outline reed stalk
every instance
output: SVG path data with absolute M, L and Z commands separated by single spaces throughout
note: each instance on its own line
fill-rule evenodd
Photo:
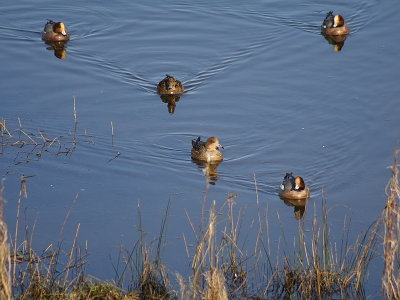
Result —
M 387 199 L 386 206 L 383 212 L 384 228 L 383 252 L 384 264 L 384 268 L 382 278 L 382 288 L 384 293 L 388 299 L 400 299 L 400 251 L 399 247 L 400 239 L 400 188 L 398 178 L 399 174 L 398 165 L 398 158 L 400 150 L 397 150 L 394 154 L 394 164 L 390 167 L 392 171 L 392 177 L 388 184 L 386 189 L 388 197 Z
M 10 248 L 8 242 L 8 234 L 7 225 L 4 219 L 4 205 L 3 190 L 3 186 L 0 190 L 0 299 L 4 299 L 7 300 L 12 298 L 11 285 L 11 278 L 10 274 L 11 268 L 10 252 Z

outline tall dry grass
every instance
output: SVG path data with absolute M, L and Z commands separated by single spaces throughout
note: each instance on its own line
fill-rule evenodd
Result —
M 8 234 L 7 225 L 4 219 L 4 208 L 3 187 L 0 190 L 0 299 L 4 299 L 6 300 L 11 299 L 12 295 L 11 288 L 11 283 L 10 270 L 11 266 L 10 255 L 10 249 L 9 244 L 7 238 Z
M 332 234 L 326 200 L 322 198 L 322 212 L 318 213 L 315 203 L 311 222 L 298 221 L 298 233 L 291 243 L 271 243 L 270 228 L 271 219 L 267 213 L 262 214 L 256 185 L 257 202 L 259 214 L 254 218 L 252 228 L 258 230 L 251 237 L 255 236 L 254 249 L 248 249 L 243 242 L 249 236 L 242 237 L 242 214 L 237 212 L 234 193 L 230 195 L 220 208 L 216 208 L 216 201 L 212 202 L 208 211 L 202 209 L 200 230 L 189 220 L 196 242 L 191 255 L 191 274 L 186 278 L 176 273 L 179 291 L 175 291 L 167 268 L 162 262 L 162 251 L 166 242 L 166 229 L 170 206 L 169 201 L 164 217 L 161 221 L 160 232 L 157 239 L 148 244 L 139 213 L 139 238 L 132 249 L 123 249 L 114 268 L 117 274 L 115 282 L 104 282 L 87 275 L 85 267 L 88 253 L 87 245 L 81 249 L 78 240 L 80 227 L 78 223 L 71 244 L 67 250 L 63 241 L 50 246 L 39 254 L 32 248 L 32 226 L 20 220 L 23 202 L 27 197 L 27 177 L 22 176 L 17 205 L 16 225 L 13 239 L 9 240 L 3 213 L 3 196 L 0 190 L 0 299 L 151 299 L 191 299 L 195 300 L 260 299 L 292 299 L 365 298 L 364 288 L 370 263 L 382 250 L 377 245 L 380 241 L 383 226 L 383 247 L 384 269 L 382 277 L 383 298 L 400 299 L 400 195 L 398 163 L 397 158 L 400 152 L 396 150 L 390 182 L 387 187 L 387 204 L 381 216 L 353 241 L 349 241 L 349 224 L 343 226 L 341 239 L 335 240 L 331 236 L 339 236 L 338 232 Z M 69 210 L 62 226 L 61 234 L 71 212 Z M 283 229 L 280 237 L 285 240 Z M 308 207 L 308 213 L 313 209 Z
M 187 281 L 187 284 L 181 275 L 177 275 L 178 282 L 180 286 L 180 295 L 181 299 L 193 299 L 216 300 L 228 300 L 228 294 L 226 284 L 226 280 L 222 265 L 222 256 L 224 245 L 219 246 L 216 244 L 217 240 L 217 214 L 215 205 L 216 205 L 214 200 L 210 208 L 208 223 L 206 228 L 201 227 L 200 233 L 195 232 L 195 235 L 199 237 L 192 261 L 191 266 L 193 274 Z M 193 231 L 195 226 L 191 223 Z
M 168 299 L 175 298 L 176 293 L 173 289 L 169 278 L 168 271 L 162 261 L 162 252 L 165 245 L 167 223 L 171 202 L 168 201 L 164 217 L 161 221 L 160 232 L 156 240 L 152 241 L 148 244 L 145 231 L 142 225 L 142 219 L 139 204 L 138 207 L 138 226 L 139 238 L 131 249 L 125 247 L 121 248 L 116 263 L 113 263 L 115 274 L 115 284 L 122 289 L 126 288 L 133 296 L 143 299 Z
M 241 216 L 234 217 L 235 195 L 230 195 L 224 205 L 226 212 L 217 209 L 214 201 L 210 207 L 207 226 L 193 234 L 197 237 L 197 245 L 192 256 L 192 268 L 193 274 L 186 280 L 181 276 L 177 274 L 181 299 L 196 299 L 219 300 L 237 298 L 259 297 L 319 299 L 333 297 L 364 297 L 363 283 L 365 282 L 368 266 L 376 254 L 375 249 L 379 234 L 380 220 L 373 222 L 371 226 L 352 243 L 348 242 L 349 228 L 343 228 L 342 237 L 338 242 L 332 239 L 328 218 L 328 210 L 323 199 L 322 214 L 318 216 L 315 205 L 311 225 L 311 230 L 306 229 L 305 222 L 299 222 L 298 236 L 294 238 L 293 244 L 277 245 L 276 256 L 271 255 L 270 245 L 269 226 L 270 219 L 267 215 L 263 216 L 259 215 L 257 219 L 260 224 L 253 226 L 258 229 L 254 251 L 247 251 L 240 246 L 241 242 L 239 236 L 240 230 Z M 191 223 L 192 230 L 197 228 Z
M 365 233 L 358 235 L 354 243 L 350 244 L 346 237 L 349 229 L 343 228 L 342 238 L 339 242 L 332 240 L 328 219 L 328 215 L 325 201 L 323 201 L 322 210 L 322 218 L 319 223 L 314 212 L 311 231 L 305 230 L 304 223 L 299 222 L 299 233 L 297 249 L 293 257 L 284 257 L 285 264 L 283 273 L 284 293 L 287 296 L 295 296 L 305 298 L 325 298 L 340 295 L 340 297 L 355 297 L 360 298 L 363 294 L 363 285 L 369 264 L 375 256 L 374 250 L 379 236 L 378 233 L 380 224 L 379 220 L 375 221 Z
M 315 207 L 310 230 L 306 230 L 304 222 L 299 222 L 298 235 L 292 245 L 278 246 L 276 257 L 272 256 L 268 227 L 270 220 L 267 214 L 256 218 L 259 223 L 254 226 L 258 231 L 254 250 L 246 252 L 241 241 L 240 233 L 242 215 L 235 213 L 235 195 L 229 195 L 227 201 L 217 210 L 215 200 L 210 207 L 207 221 L 195 232 L 196 225 L 190 223 L 197 241 L 192 257 L 192 274 L 187 278 L 177 275 L 180 292 L 175 292 L 170 281 L 167 268 L 162 264 L 161 255 L 165 243 L 169 203 L 162 221 L 159 237 L 148 246 L 139 211 L 139 227 L 140 237 L 132 250 L 122 251 L 118 263 L 123 267 L 113 266 L 118 274 L 115 282 L 105 283 L 99 280 L 90 279 L 85 273 L 87 247 L 82 251 L 78 245 L 79 223 L 69 251 L 62 251 L 62 243 L 55 246 L 51 245 L 39 256 L 32 247 L 30 228 L 26 223 L 22 244 L 15 244 L 12 258 L 15 270 L 11 275 L 15 294 L 17 299 L 99 299 L 98 297 L 106 299 L 176 299 L 179 293 L 180 299 L 225 300 L 229 299 L 298 298 L 326 298 L 339 296 L 363 298 L 363 284 L 369 263 L 373 259 L 379 223 L 376 222 L 352 244 L 344 238 L 339 244 L 332 242 L 326 206 L 322 204 L 322 217 L 318 219 Z M 22 178 L 19 202 L 27 195 L 26 178 Z M 262 285 L 256 287 L 250 276 L 258 281 Z M 11 256 L 1 255 L 3 259 Z M 344 232 L 342 236 L 346 237 L 348 233 Z
M 398 162 L 398 158 L 400 150 L 397 150 L 394 155 L 394 164 L 390 167 L 392 170 L 392 176 L 387 186 L 386 190 L 388 196 L 386 206 L 383 212 L 384 228 L 383 252 L 384 262 L 384 269 L 382 279 L 382 288 L 385 296 L 389 299 L 400 299 L 400 247 L 399 249 L 400 241 L 400 194 Z
M 78 244 L 78 239 L 80 224 L 77 225 L 70 249 L 65 249 L 62 239 L 56 244 L 51 244 L 43 251 L 39 255 L 32 246 L 34 225 L 29 224 L 25 215 L 25 224 L 21 224 L 21 212 L 23 205 L 23 200 L 28 197 L 27 179 L 30 177 L 21 176 L 20 187 L 17 203 L 16 223 L 13 241 L 13 251 L 11 257 L 11 262 L 13 266 L 11 272 L 11 283 L 15 298 L 26 299 L 55 299 L 71 292 L 75 286 L 79 286 L 84 277 L 87 253 L 87 247 L 83 250 Z M 60 232 L 61 236 L 71 211 L 69 211 L 66 216 Z M 19 227 L 23 228 L 22 233 Z

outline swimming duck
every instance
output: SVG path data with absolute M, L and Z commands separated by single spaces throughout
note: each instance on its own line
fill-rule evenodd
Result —
M 224 148 L 220 144 L 218 137 L 209 137 L 206 142 L 201 141 L 201 137 L 199 137 L 195 140 L 192 140 L 192 145 L 191 156 L 194 160 L 203 161 L 208 163 L 215 162 L 219 162 L 223 160 L 223 155 L 219 148 Z
M 157 87 L 157 92 L 160 94 L 183 94 L 184 92 L 184 88 L 180 81 L 175 79 L 173 76 L 167 75 L 166 76 L 162 81 L 160 81 Z
M 67 28 L 65 24 L 61 22 L 55 22 L 51 20 L 48 20 L 48 21 L 45 25 L 44 29 L 42 33 L 42 39 L 48 41 L 67 41 L 70 39 L 70 35 Z
M 350 31 L 344 19 L 341 15 L 333 15 L 333 11 L 329 11 L 331 12 L 328 12 L 321 26 L 321 32 L 326 35 L 346 35 L 350 33 Z
M 293 177 L 292 173 L 286 173 L 286 174 L 282 183 L 280 186 L 279 196 L 283 198 L 292 199 L 304 199 L 309 197 L 310 196 L 310 192 L 309 187 L 305 185 L 303 178 L 299 176 L 295 177 Z

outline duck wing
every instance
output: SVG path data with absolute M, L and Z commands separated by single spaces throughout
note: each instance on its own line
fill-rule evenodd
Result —
M 205 143 L 201 141 L 201 137 L 199 137 L 195 140 L 192 140 L 192 146 L 194 150 L 199 151 L 203 148 L 204 148 Z

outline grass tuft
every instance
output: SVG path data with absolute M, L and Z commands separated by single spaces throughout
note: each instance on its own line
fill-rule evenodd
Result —
M 170 200 L 161 223 L 159 236 L 148 245 L 141 220 L 140 207 L 138 207 L 138 228 L 140 235 L 132 249 L 121 249 L 115 268 L 116 278 L 114 282 L 105 282 L 86 275 L 87 246 L 80 248 L 78 239 L 80 228 L 78 223 L 69 249 L 65 249 L 64 243 L 51 244 L 39 254 L 32 247 L 32 230 L 28 223 L 23 225 L 24 233 L 19 232 L 23 202 L 28 196 L 27 177 L 22 176 L 17 205 L 17 212 L 14 236 L 8 240 L 8 233 L 3 214 L 3 189 L 0 190 L 0 299 L 90 299 L 123 300 L 159 299 L 225 300 L 230 299 L 298 299 L 365 298 L 364 289 L 369 265 L 374 258 L 383 253 L 382 298 L 400 299 L 400 193 L 398 163 L 396 163 L 400 150 L 395 153 L 392 175 L 387 187 L 387 203 L 380 217 L 353 241 L 349 242 L 350 222 L 345 223 L 342 234 L 342 239 L 338 242 L 332 239 L 326 200 L 322 199 L 322 213 L 318 215 L 315 202 L 311 222 L 298 221 L 298 232 L 291 244 L 287 243 L 282 231 L 283 244 L 270 242 L 269 229 L 270 218 L 267 211 L 263 217 L 260 210 L 249 230 L 258 229 L 253 249 L 248 250 L 249 236 L 242 237 L 242 211 L 235 209 L 237 195 L 230 194 L 219 210 L 212 201 L 207 216 L 204 201 L 199 229 L 189 220 L 195 241 L 191 254 L 185 238 L 187 252 L 191 258 L 191 274 L 186 278 L 176 273 L 177 285 L 171 283 L 168 269 L 162 262 L 162 253 L 166 243 L 166 232 L 170 206 Z M 4 119 L 0 124 L 0 128 L 5 133 L 6 125 Z M 72 208 L 68 212 L 62 226 L 62 233 Z M 276 256 L 271 249 L 276 244 Z M 383 250 L 379 246 L 382 238 Z

